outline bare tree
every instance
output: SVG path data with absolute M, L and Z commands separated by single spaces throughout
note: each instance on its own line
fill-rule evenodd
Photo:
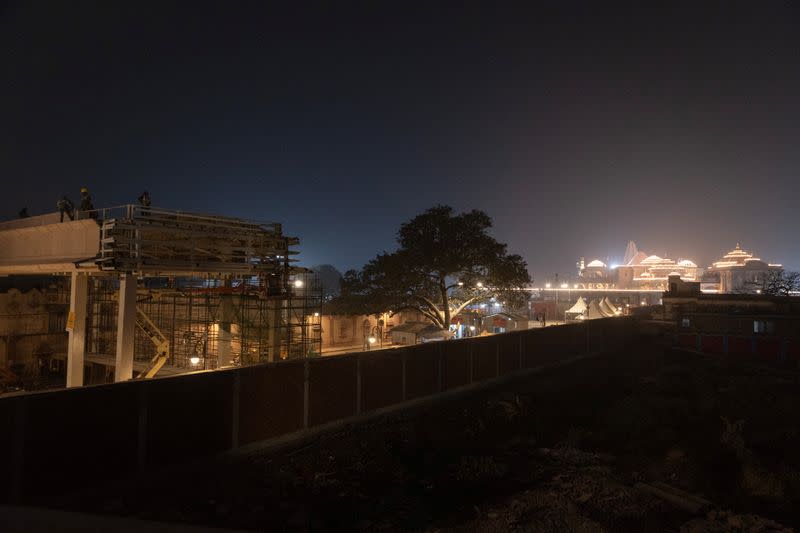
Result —
M 739 292 L 759 292 L 762 294 L 776 296 L 788 296 L 792 293 L 800 291 L 800 272 L 787 271 L 781 270 L 769 270 L 762 280 L 753 282 L 746 282 Z

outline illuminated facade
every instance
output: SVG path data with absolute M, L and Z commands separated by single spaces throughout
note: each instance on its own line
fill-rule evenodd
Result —
M 715 262 L 707 270 L 702 279 L 701 288 L 703 292 L 738 293 L 757 292 L 759 287 L 764 281 L 767 274 L 771 271 L 781 270 L 783 265 L 768 263 L 741 248 L 738 242 L 735 248 L 727 253 L 721 260 Z
M 657 290 L 666 290 L 669 276 L 676 275 L 687 281 L 693 281 L 700 278 L 702 270 L 696 263 L 689 259 L 674 260 L 654 255 L 649 255 L 638 249 L 632 240 L 627 246 L 624 264 L 609 267 L 601 261 L 596 259 L 584 264 L 583 258 L 579 263 L 579 274 L 581 288 L 603 288 Z
M 609 266 L 598 258 L 587 262 L 582 257 L 578 263 L 578 288 L 589 289 L 668 290 L 669 276 L 677 276 L 684 282 L 700 282 L 702 291 L 716 293 L 736 293 L 757 292 L 770 271 L 781 270 L 781 265 L 766 262 L 741 248 L 737 242 L 736 247 L 706 269 L 700 267 L 691 259 L 673 259 L 648 254 L 638 249 L 632 240 L 626 248 L 624 264 Z

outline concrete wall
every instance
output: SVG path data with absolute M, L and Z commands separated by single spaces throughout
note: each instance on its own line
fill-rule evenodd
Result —
M 67 332 L 62 328 L 50 332 L 50 320 L 60 315 L 65 326 L 68 305 L 60 299 L 57 293 L 44 293 L 35 288 L 24 293 L 14 289 L 0 294 L 0 366 L 7 367 L 12 360 L 15 364 L 38 369 L 35 360 L 36 356 L 66 353 Z
M 233 369 L 0 398 L 0 422 L 6 430 L 0 438 L 0 501 L 42 502 L 51 494 L 106 479 L 123 478 L 143 469 L 186 461 L 292 433 L 299 436 L 312 427 L 347 419 L 410 400 L 429 397 L 472 384 L 489 383 L 503 376 L 568 360 L 577 355 L 621 348 L 635 335 L 632 318 L 614 318 L 492 336 L 435 343 L 396 349 L 273 363 Z

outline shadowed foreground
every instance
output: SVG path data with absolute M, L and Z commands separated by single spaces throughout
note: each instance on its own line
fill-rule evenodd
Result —
M 337 434 L 330 434 L 300 448 L 259 453 L 195 464 L 59 497 L 48 503 L 53 507 L 168 521 L 246 529 L 290 531 L 329 529 L 376 531 L 560 531 L 684 530 L 688 531 L 775 530 L 800 524 L 794 509 L 800 507 L 800 436 L 795 421 L 800 418 L 798 375 L 740 365 L 729 365 L 710 358 L 640 344 L 629 351 L 585 360 L 517 380 L 511 385 L 375 422 Z

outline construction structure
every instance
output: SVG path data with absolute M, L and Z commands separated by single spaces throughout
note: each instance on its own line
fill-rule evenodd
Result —
M 76 220 L 61 222 L 58 213 L 0 223 L 0 274 L 40 274 L 70 276 L 69 314 L 65 325 L 69 335 L 65 357 L 67 386 L 150 377 L 166 374 L 317 355 L 321 348 L 320 307 L 322 293 L 314 275 L 294 265 L 299 239 L 283 235 L 280 223 L 265 224 L 236 218 L 189 213 L 150 207 L 128 205 L 79 214 Z

